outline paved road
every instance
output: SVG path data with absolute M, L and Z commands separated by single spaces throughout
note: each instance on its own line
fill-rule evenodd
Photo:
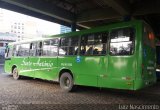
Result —
M 4 68 L 4 64 L 1 64 L 0 62 L 0 73 L 4 73 L 4 69 L 2 68 Z
M 118 90 L 104 89 L 95 88 L 89 87 L 85 87 L 79 86 L 75 92 L 70 93 L 66 93 L 62 92 L 60 88 L 58 83 L 47 81 L 36 79 L 28 78 L 24 78 L 20 80 L 13 80 L 12 76 L 9 75 L 5 73 L 2 73 L 2 68 L 0 68 L 1 73 L 0 74 L 0 109 L 5 110 L 17 110 L 21 109 L 26 110 L 32 109 L 36 110 L 55 109 L 59 110 L 68 109 L 72 110 L 79 109 L 79 110 L 84 109 L 96 109 L 94 110 L 101 109 L 118 109 L 122 107 L 123 105 L 127 104 L 131 104 L 131 105 L 127 105 L 124 107 L 132 107 L 132 104 L 136 105 L 137 107 L 137 104 L 156 104 L 155 106 L 160 108 L 160 82 L 153 86 L 136 92 Z

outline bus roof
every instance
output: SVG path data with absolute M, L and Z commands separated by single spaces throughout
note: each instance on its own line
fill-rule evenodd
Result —
M 141 23 L 145 21 L 139 20 L 133 20 L 131 21 L 123 22 L 115 23 L 103 26 L 93 28 L 89 29 L 87 29 L 79 31 L 67 33 L 54 35 L 48 36 L 45 38 L 40 38 L 28 40 L 22 41 L 11 43 L 9 44 L 11 45 L 24 43 L 33 42 L 45 40 L 54 38 L 58 38 L 68 36 L 74 36 L 86 34 L 98 32 L 102 32 L 105 31 L 110 28 L 118 28 L 123 26 L 134 25 L 138 23 Z

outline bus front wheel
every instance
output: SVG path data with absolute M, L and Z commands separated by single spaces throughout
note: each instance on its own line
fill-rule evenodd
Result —
M 13 73 L 13 77 L 16 81 L 17 80 L 20 78 L 17 67 L 16 66 L 13 70 L 12 75 Z
M 73 83 L 73 78 L 70 73 L 67 72 L 63 73 L 60 77 L 60 86 L 64 92 L 69 92 L 73 90 L 74 82 Z

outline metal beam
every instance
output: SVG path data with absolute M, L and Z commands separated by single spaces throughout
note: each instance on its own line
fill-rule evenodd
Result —
M 84 28 L 90 28 L 94 27 L 107 25 L 110 24 L 121 21 L 123 19 L 119 19 L 115 18 L 117 19 L 112 19 L 102 20 L 98 21 L 86 22 L 81 23 L 82 26 L 89 26 Z
M 74 14 L 61 8 L 56 6 L 56 5 L 48 3 L 43 0 L 0 0 L 1 1 L 2 1 L 9 4 L 15 5 L 15 6 L 23 8 L 31 11 L 34 12 L 38 13 L 52 17 L 53 17 L 60 20 L 71 23 L 74 19 Z
M 103 2 L 107 4 L 107 5 L 111 7 L 117 12 L 121 15 L 124 16 L 125 15 L 129 15 L 130 13 L 130 7 L 129 2 L 128 4 L 126 0 L 126 2 L 123 0 L 103 0 Z
M 108 8 L 104 9 L 98 9 L 86 11 L 79 14 L 77 14 L 77 23 L 81 23 L 85 22 L 94 21 L 108 19 L 118 18 L 123 17 L 121 15 L 116 12 L 112 9 L 111 8 Z

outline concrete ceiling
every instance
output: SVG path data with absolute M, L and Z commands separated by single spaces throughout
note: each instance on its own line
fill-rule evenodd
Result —
M 18 12 L 32 16 L 50 21 L 68 26 L 72 26 L 71 25 L 76 23 L 78 29 L 86 28 L 94 27 L 96 26 L 103 25 L 115 22 L 117 22 L 129 19 L 142 19 L 149 23 L 153 28 L 157 36 L 160 36 L 160 0 L 0 0 L 0 7 L 4 8 Z

